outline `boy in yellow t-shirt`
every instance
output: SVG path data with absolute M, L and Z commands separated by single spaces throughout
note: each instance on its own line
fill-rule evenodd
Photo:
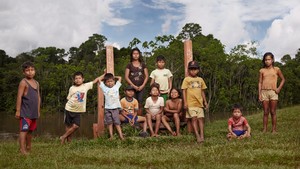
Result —
M 184 108 L 187 110 L 186 113 L 186 118 L 192 122 L 192 127 L 194 131 L 197 141 L 198 142 L 200 143 L 204 141 L 204 112 L 203 108 L 207 108 L 208 106 L 205 95 L 204 89 L 208 88 L 207 87 L 203 79 L 202 78 L 197 76 L 200 70 L 200 68 L 197 62 L 195 61 L 191 61 L 188 65 L 188 70 L 189 76 L 186 77 L 183 82 L 181 88 L 183 91 Z M 200 135 L 198 131 L 198 130 L 198 126 L 200 130 Z

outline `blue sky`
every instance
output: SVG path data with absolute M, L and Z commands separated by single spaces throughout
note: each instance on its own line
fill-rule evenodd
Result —
M 164 35 L 177 35 L 186 23 L 198 23 L 202 28 L 203 35 L 212 34 L 224 44 L 227 52 L 236 45 L 242 44 L 246 44 L 252 41 L 257 41 L 257 47 L 261 53 L 269 51 L 273 52 L 278 60 L 285 54 L 289 54 L 293 57 L 300 47 L 300 22 L 299 18 L 300 14 L 300 0 L 294 0 L 285 1 L 279 0 L 227 0 L 223 1 L 217 0 L 114 0 L 25 0 L 0 0 L 0 48 L 6 51 L 9 55 L 13 57 L 22 52 L 27 52 L 38 47 L 54 46 L 60 48 L 68 49 L 73 46 L 77 47 L 90 36 L 95 33 L 101 34 L 108 38 L 107 44 L 117 47 L 127 47 L 130 41 L 135 37 L 142 41 L 147 41 L 154 40 L 155 36 Z

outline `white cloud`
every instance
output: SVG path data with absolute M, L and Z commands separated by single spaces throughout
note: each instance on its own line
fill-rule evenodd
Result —
M 123 25 L 131 22 L 127 20 L 115 15 L 113 10 L 109 10 L 112 2 L 108 0 L 62 0 L 29 0 L 25 1 L 21 0 L 16 0 L 12 1 L 8 0 L 2 0 L 0 3 L 0 48 L 6 51 L 9 55 L 13 57 L 22 52 L 26 52 L 38 47 L 53 46 L 67 49 L 72 46 L 78 46 L 83 42 L 89 38 L 92 34 L 101 32 L 101 24 L 104 22 L 108 22 L 112 25 Z M 132 1 L 119 1 L 113 1 L 122 4 L 128 5 Z
M 297 51 L 300 47 L 300 22 L 299 18 L 300 14 L 300 5 L 299 5 L 290 11 L 291 12 L 281 19 L 277 19 L 273 21 L 271 27 L 268 29 L 267 34 L 265 38 L 262 42 L 262 46 L 264 50 L 265 51 L 269 51 L 273 52 L 276 57 L 277 60 L 279 61 L 281 57 L 285 55 L 285 54 L 289 54 L 293 57 L 296 53 Z

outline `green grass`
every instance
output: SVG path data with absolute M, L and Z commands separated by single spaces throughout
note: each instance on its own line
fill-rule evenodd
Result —
M 229 142 L 225 139 L 227 131 L 227 120 L 221 120 L 205 124 L 205 143 L 201 144 L 197 144 L 193 135 L 184 134 L 182 137 L 175 137 L 164 135 L 158 138 L 151 138 L 127 137 L 125 141 L 121 141 L 117 138 L 112 141 L 108 141 L 106 137 L 93 140 L 78 139 L 69 144 L 61 146 L 58 139 L 34 138 L 32 150 L 30 156 L 23 156 L 19 154 L 17 141 L 0 141 L 0 168 L 84 168 L 179 168 L 226 168 L 230 169 L 241 168 L 257 168 L 268 169 L 300 168 L 300 129 L 299 125 L 300 117 L 300 106 L 289 107 L 277 111 L 278 117 L 278 134 L 261 133 L 262 125 L 262 114 L 256 114 L 246 117 L 252 128 L 252 138 L 243 140 L 234 140 Z M 271 124 L 269 123 L 269 129 Z

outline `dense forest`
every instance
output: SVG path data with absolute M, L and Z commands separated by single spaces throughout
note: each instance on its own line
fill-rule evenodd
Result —
M 140 46 L 143 53 L 143 59 L 149 69 L 149 73 L 155 69 L 155 56 L 162 55 L 166 57 L 166 68 L 170 69 L 174 76 L 173 81 L 174 86 L 180 88 L 184 75 L 184 57 L 183 41 L 187 39 L 191 39 L 193 44 L 193 58 L 200 63 L 201 71 L 199 75 L 204 79 L 208 87 L 206 91 L 207 99 L 210 106 L 209 112 L 213 113 L 227 111 L 231 104 L 238 102 L 248 109 L 256 109 L 261 108 L 258 98 L 258 82 L 259 70 L 262 66 L 262 56 L 255 47 L 248 48 L 248 45 L 238 45 L 232 49 L 229 53 L 225 53 L 225 46 L 211 34 L 207 35 L 202 34 L 200 25 L 192 23 L 188 23 L 183 27 L 181 32 L 176 36 L 169 35 L 157 36 L 151 41 L 142 42 L 136 38 L 131 41 L 128 46 L 120 49 L 114 48 L 115 66 L 115 74 L 124 77 L 124 71 L 126 66 L 130 59 L 130 52 L 133 47 Z M 0 111 L 12 114 L 14 112 L 18 85 L 23 76 L 21 68 L 22 63 L 29 60 L 34 62 L 36 69 L 36 74 L 35 78 L 40 84 L 42 103 L 42 113 L 50 113 L 63 112 L 69 87 L 72 85 L 72 76 L 75 71 L 82 71 L 84 74 L 85 82 L 91 81 L 102 73 L 106 66 L 105 45 L 107 39 L 104 35 L 94 34 L 78 47 L 72 47 L 67 51 L 54 47 L 40 47 L 29 52 L 22 53 L 14 57 L 8 56 L 4 50 L 0 50 L 0 90 L 1 94 L 0 101 Z M 279 96 L 280 98 L 279 106 L 286 106 L 300 103 L 300 48 L 295 56 L 285 55 L 275 65 L 280 67 L 286 79 L 286 82 Z M 97 91 L 95 85 L 93 90 L 89 91 L 88 96 L 87 113 L 97 113 Z M 122 88 L 126 86 L 124 79 Z

